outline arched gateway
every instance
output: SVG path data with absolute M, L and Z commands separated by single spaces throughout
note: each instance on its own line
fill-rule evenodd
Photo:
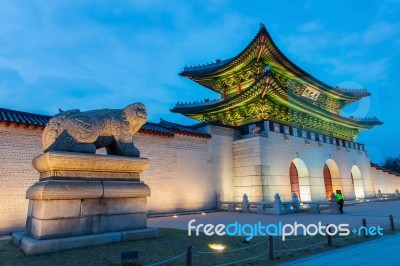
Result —
M 324 163 L 323 173 L 325 188 L 326 195 L 327 199 L 330 199 L 331 195 L 331 194 L 336 192 L 336 190 L 342 190 L 342 185 L 340 173 L 338 166 L 334 160 L 330 159 L 329 159 Z
M 362 178 L 361 172 L 358 166 L 354 164 L 351 170 L 351 177 L 356 199 L 360 199 L 365 198 L 364 188 Z
M 291 186 L 291 191 L 292 193 L 296 193 L 302 201 L 311 201 L 311 191 L 308 171 L 307 167 L 304 162 L 304 161 L 298 158 L 295 158 L 291 163 L 289 169 L 290 182 Z

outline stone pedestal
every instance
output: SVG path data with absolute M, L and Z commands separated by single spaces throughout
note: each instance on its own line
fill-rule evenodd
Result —
M 124 240 L 123 233 L 130 235 L 135 234 L 135 230 L 145 230 L 143 237 L 153 237 L 158 235 L 157 229 L 147 229 L 147 198 L 150 194 L 150 188 L 144 183 L 140 181 L 140 173 L 149 166 L 149 159 L 106 155 L 93 155 L 78 153 L 56 152 L 48 152 L 34 159 L 32 163 L 34 167 L 40 174 L 40 181 L 32 186 L 27 190 L 26 197 L 29 201 L 28 216 L 26 224 L 26 235 L 15 235 L 13 241 L 20 246 L 25 254 L 32 255 L 99 243 L 103 244 L 108 239 L 112 242 Z M 115 233 L 114 237 L 103 237 L 107 233 Z M 92 241 L 97 236 L 103 240 Z M 91 242 L 87 240 L 90 235 Z M 45 248 L 48 242 L 48 249 Z M 69 245 L 64 243 L 74 243 Z M 35 247 L 39 244 L 40 248 Z
M 336 196 L 333 192 L 331 195 L 330 202 L 330 214 L 340 214 L 339 207 Z

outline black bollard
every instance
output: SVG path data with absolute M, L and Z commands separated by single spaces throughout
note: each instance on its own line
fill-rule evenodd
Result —
M 273 237 L 269 235 L 268 237 L 269 249 L 269 258 L 270 260 L 274 260 L 273 247 Z
M 366 239 L 367 235 L 367 225 L 366 220 L 364 217 L 362 220 L 362 226 L 365 227 L 365 230 L 362 230 L 363 234 L 363 235 Z
M 394 222 L 393 215 L 389 215 L 390 225 L 392 231 L 395 231 L 394 224 Z
M 327 231 L 326 235 L 327 235 L 328 242 L 328 246 L 331 247 L 333 246 L 332 240 L 332 236 L 329 234 L 327 233 L 330 232 L 331 232 L 331 226 L 330 228 L 325 231 Z M 327 224 L 327 228 L 329 225 L 330 224 Z
M 193 264 L 193 259 L 192 246 L 188 246 L 187 249 L 187 256 L 186 265 L 188 266 L 192 266 Z

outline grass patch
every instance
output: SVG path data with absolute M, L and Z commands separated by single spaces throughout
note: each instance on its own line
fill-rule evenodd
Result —
M 206 236 L 202 234 L 199 236 L 188 236 L 186 231 L 171 229 L 160 229 L 160 237 L 151 239 L 110 244 L 63 251 L 49 254 L 26 257 L 21 252 L 18 247 L 14 246 L 9 240 L 4 240 L 0 241 L 0 265 L 120 265 L 121 261 L 121 253 L 131 251 L 139 251 L 139 261 L 142 265 L 146 265 L 165 260 L 178 254 L 185 252 L 188 246 L 193 246 L 193 259 L 194 265 L 215 265 L 237 261 L 252 257 L 264 253 L 268 252 L 268 242 L 266 237 L 255 237 L 250 241 L 245 241 L 244 237 L 216 236 Z M 278 238 L 274 238 L 275 261 L 270 261 L 266 255 L 249 261 L 230 265 L 272 265 L 301 257 L 332 250 L 374 239 L 377 237 L 370 237 L 366 238 L 362 237 L 349 238 L 333 237 L 333 247 L 328 247 L 326 237 L 319 236 L 307 237 L 301 236 L 288 238 L 287 241 L 282 241 Z M 195 253 L 199 251 L 209 252 L 208 243 L 220 243 L 226 245 L 226 251 L 248 247 L 250 248 L 234 252 L 222 253 L 203 254 Z M 185 265 L 186 257 L 184 256 L 176 260 L 165 265 Z M 384 231 L 385 235 L 391 234 L 391 231 Z M 259 245 L 252 246 L 262 241 L 266 241 Z

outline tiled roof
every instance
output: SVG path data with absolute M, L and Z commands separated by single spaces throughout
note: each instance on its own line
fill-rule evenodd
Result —
M 372 162 L 370 162 L 370 166 L 376 168 L 378 170 L 382 170 L 380 171 L 386 172 L 390 174 L 397 175 L 395 176 L 400 176 L 400 174 L 392 171 Z
M 234 60 L 236 58 L 228 58 L 230 59 L 221 60 L 219 59 L 214 62 L 212 62 L 208 64 L 193 66 L 186 66 L 182 72 L 178 74 L 182 76 L 187 76 L 193 74 L 197 75 L 200 74 L 205 74 L 218 69 L 228 64 Z
M 207 133 L 205 133 L 193 128 L 190 126 L 186 126 L 174 123 L 161 119 L 160 120 L 160 125 L 176 133 L 184 134 L 185 135 L 189 135 L 207 138 L 211 138 L 211 135 Z
M 384 124 L 375 117 L 364 119 L 351 117 L 353 118 L 342 117 L 340 114 L 335 114 L 317 105 L 310 104 L 309 101 L 286 89 L 284 84 L 282 84 L 275 74 L 270 70 L 260 75 L 246 90 L 222 101 L 216 101 L 193 105 L 194 104 L 179 104 L 170 110 L 175 113 L 181 113 L 185 115 L 193 117 L 196 115 L 218 111 L 227 110 L 237 105 L 253 99 L 265 91 L 265 77 L 271 77 L 271 84 L 276 86 L 271 86 L 270 93 L 277 96 L 283 101 L 290 99 L 290 108 L 294 107 L 298 109 L 313 115 L 315 114 L 322 116 L 339 123 L 350 124 L 352 127 L 371 128 L 372 126 Z
M 143 125 L 139 131 L 139 132 L 146 133 L 158 134 L 165 135 L 173 137 L 174 136 L 174 132 L 164 127 L 157 123 L 147 122 Z
M 233 57 L 228 59 L 222 60 L 219 59 L 214 62 L 208 64 L 193 66 L 186 66 L 182 72 L 179 75 L 191 78 L 196 77 L 195 81 L 198 82 L 203 78 L 206 80 L 212 80 L 209 76 L 215 74 L 218 72 L 228 72 L 244 62 L 249 62 L 249 60 L 260 54 L 260 47 L 264 47 L 265 54 L 270 54 L 269 59 L 273 65 L 277 65 L 286 71 L 290 72 L 299 78 L 312 85 L 334 94 L 338 97 L 343 97 L 351 102 L 370 95 L 366 90 L 357 91 L 346 89 L 340 89 L 326 84 L 311 75 L 298 66 L 283 54 L 281 50 L 277 47 L 270 34 L 267 30 L 264 24 L 261 23 L 258 33 L 256 35 L 251 41 L 240 53 Z M 214 86 L 205 85 L 203 82 L 203 85 L 213 90 L 215 90 Z M 218 73 L 219 76 L 222 73 Z
M 160 123 L 147 122 L 140 128 L 139 132 L 143 133 L 163 135 L 173 137 L 177 133 L 200 137 L 210 138 L 211 135 L 192 128 L 188 126 L 172 123 L 161 119 Z M 51 117 L 51 116 L 37 114 L 25 112 L 2 108 L 0 108 L 0 122 L 28 125 L 38 126 L 45 127 Z
M 24 124 L 27 125 L 44 126 L 46 125 L 51 116 L 42 115 L 24 112 L 12 110 L 8 109 L 0 108 L 0 121 L 10 123 Z

